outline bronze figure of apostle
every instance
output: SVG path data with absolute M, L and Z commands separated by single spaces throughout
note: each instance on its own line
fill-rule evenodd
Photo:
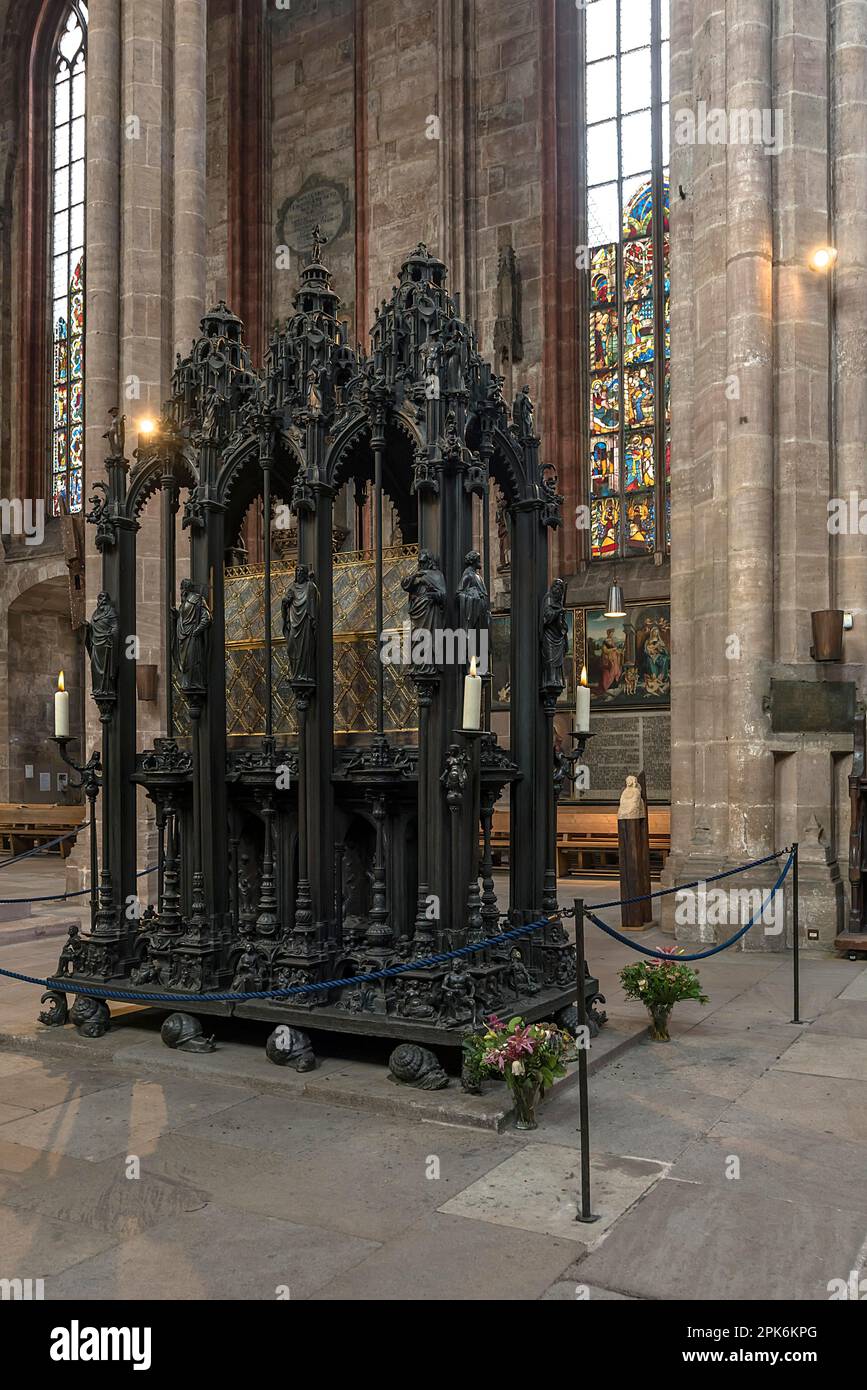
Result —
M 295 580 L 288 588 L 281 605 L 283 633 L 288 651 L 290 684 L 313 686 L 316 680 L 316 647 L 319 616 L 319 593 L 311 572 L 307 565 L 297 564 L 295 574 Z
M 466 555 L 464 563 L 465 567 L 458 588 L 458 603 L 461 627 L 466 632 L 475 634 L 476 652 L 480 641 L 478 634 L 488 630 L 490 622 L 490 605 L 486 586 L 481 571 L 481 558 L 478 551 L 472 550 Z
M 85 626 L 85 643 L 91 664 L 92 694 L 96 700 L 102 699 L 111 700 L 116 697 L 119 660 L 119 644 L 120 628 L 118 615 L 107 592 L 100 592 L 92 618 Z
M 413 631 L 424 631 L 433 634 L 437 627 L 446 601 L 446 588 L 444 576 L 437 566 L 435 559 L 427 550 L 420 550 L 417 570 L 401 581 L 401 586 L 409 594 L 409 614 Z
M 445 578 L 438 566 L 436 559 L 426 550 L 420 550 L 417 569 L 410 575 L 401 580 L 401 586 L 407 592 L 414 658 L 418 674 L 433 674 L 438 668 L 435 633 L 439 630 L 447 595 Z M 417 649 L 418 634 L 422 634 L 420 645 Z
M 540 637 L 542 664 L 542 676 L 541 685 L 543 690 L 561 692 L 565 686 L 565 661 L 568 637 L 568 623 L 564 604 L 566 585 L 560 578 L 554 580 L 543 600 L 540 627 Z
M 203 595 L 191 579 L 182 579 L 180 589 L 180 606 L 174 610 L 174 660 L 180 675 L 181 690 L 190 694 L 205 694 L 207 689 L 210 642 L 211 614 Z

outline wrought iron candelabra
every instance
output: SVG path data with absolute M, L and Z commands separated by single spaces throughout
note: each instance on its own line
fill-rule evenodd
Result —
M 579 764 L 583 763 L 587 744 L 594 734 L 593 730 L 580 731 L 573 728 L 569 731 L 569 736 L 573 744 L 572 750 L 562 752 L 563 757 L 570 765 L 571 779 L 574 783 L 576 769 Z

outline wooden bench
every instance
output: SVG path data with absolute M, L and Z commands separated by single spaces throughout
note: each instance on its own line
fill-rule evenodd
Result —
M 562 805 L 558 807 L 557 858 L 557 877 L 567 877 L 571 874 L 618 868 L 617 805 Z M 648 825 L 652 872 L 659 872 L 670 850 L 670 807 L 651 805 L 648 810 Z M 501 809 L 494 812 L 492 827 L 492 849 L 495 864 L 507 863 L 509 850 L 509 810 Z
M 51 841 L 58 836 L 80 828 L 88 815 L 84 805 L 16 804 L 0 803 L 0 854 L 10 857 Z M 71 836 L 56 846 L 56 851 L 64 858 L 68 856 L 75 841 Z

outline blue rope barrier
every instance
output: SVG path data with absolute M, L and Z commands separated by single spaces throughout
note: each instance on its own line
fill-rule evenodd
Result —
M 0 899 L 0 905 L 10 905 L 29 904 L 41 902 L 63 901 L 81 896 L 90 895 L 91 887 L 59 894 L 28 898 L 20 898 Z M 137 879 L 157 871 L 158 866 L 154 865 L 137 873 Z
M 36 846 L 4 860 L 0 861 L 0 869 L 17 863 L 51 849 L 68 839 L 75 837 L 83 831 L 91 829 L 89 820 L 85 820 L 77 829 L 65 833 L 41 845 Z M 22 837 L 32 832 L 23 831 L 14 833 L 20 833 Z
M 526 936 L 558 920 L 573 915 L 572 910 L 564 909 L 545 918 L 505 931 L 476 943 L 358 975 L 271 990 L 253 991 L 216 991 L 205 993 L 149 993 L 80 985 L 71 982 L 69 977 L 39 978 L 0 968 L 0 976 L 63 993 L 79 994 L 100 999 L 143 1004 L 154 1003 L 234 1003 L 252 1000 L 284 1000 L 298 995 L 317 993 L 395 977 L 412 970 L 427 968 L 476 953 Z M 643 947 L 600 920 L 593 912 L 585 909 L 585 916 L 607 935 L 636 951 L 652 958 L 685 962 L 709 958 L 729 948 L 745 935 L 763 915 L 785 880 L 794 860 L 794 848 L 768 897 L 757 914 L 728 940 L 702 952 L 675 956 L 669 952 Z M 741 871 L 779 858 L 784 851 L 740 867 Z M 738 871 L 732 870 L 686 887 L 724 877 Z M 154 872 L 157 865 L 140 872 L 138 877 Z M 601 904 L 599 908 L 622 905 L 618 903 Z M 40 901 L 53 899 L 7 900 L 8 901 Z M 57 895 L 64 898 L 81 894 Z
M 787 876 L 794 858 L 793 849 L 775 885 L 758 913 L 726 941 L 699 953 L 673 955 L 669 952 L 643 947 L 600 920 L 593 912 L 585 910 L 585 916 L 596 926 L 612 938 L 647 956 L 669 961 L 686 962 L 707 959 L 727 949 L 744 936 L 764 914 Z
M 197 994 L 166 993 L 148 993 L 118 990 L 102 987 L 79 986 L 67 977 L 43 979 L 0 968 L 0 976 L 64 993 L 82 994 L 91 997 L 138 1003 L 240 1002 L 251 1000 L 285 999 L 299 994 L 325 992 L 331 989 L 386 979 L 417 969 L 428 967 L 462 957 L 529 935 L 566 915 L 562 913 L 500 933 L 493 937 L 444 952 L 359 975 L 270 990 L 244 992 L 222 991 Z
M 730 876 L 735 876 L 748 870 L 776 860 L 786 853 L 785 848 L 762 858 L 696 881 L 658 890 L 627 899 L 600 903 L 595 905 L 598 911 L 669 895 L 680 891 L 697 887 L 704 883 L 714 882 Z

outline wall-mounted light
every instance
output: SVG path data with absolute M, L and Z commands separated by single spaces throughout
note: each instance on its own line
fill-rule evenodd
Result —
M 810 657 L 817 662 L 838 662 L 843 660 L 843 646 L 844 614 L 843 610 L 819 610 L 811 613 L 813 644 L 810 649 Z
M 607 604 L 604 616 L 608 618 L 626 618 L 626 613 L 622 588 L 615 578 L 609 587 Z
M 809 260 L 810 268 L 819 273 L 829 272 L 835 265 L 838 253 L 836 248 L 827 245 L 815 248 L 811 254 Z
M 136 683 L 138 700 L 142 702 L 153 702 L 157 699 L 158 669 L 156 665 L 137 663 L 136 668 Z
M 852 612 L 844 610 L 843 617 L 843 627 L 844 631 L 851 631 L 854 625 L 854 616 Z

